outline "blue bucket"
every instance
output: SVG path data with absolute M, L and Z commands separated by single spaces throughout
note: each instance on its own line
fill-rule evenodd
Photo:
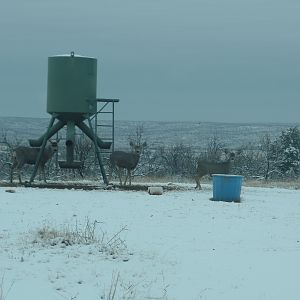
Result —
M 242 182 L 243 176 L 237 175 L 214 174 L 213 174 L 213 199 L 211 200 L 219 201 L 236 202 L 240 202 L 240 198 Z

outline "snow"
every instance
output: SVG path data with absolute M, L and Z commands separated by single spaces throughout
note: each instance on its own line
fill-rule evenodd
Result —
M 0 299 L 2 290 L 5 300 L 28 299 L 77 299 L 231 299 L 298 299 L 300 294 L 299 278 L 300 270 L 300 191 L 276 188 L 260 188 L 242 187 L 242 203 L 233 203 L 210 201 L 212 194 L 211 184 L 203 185 L 204 191 L 195 191 L 192 186 L 187 184 L 182 190 L 166 191 L 161 196 L 154 196 L 142 191 L 100 190 L 87 191 L 79 190 L 63 190 L 28 188 L 12 188 L 16 193 L 8 193 L 4 187 L 0 187 Z M 82 243 L 67 246 L 59 242 L 53 245 L 37 238 L 37 231 L 46 228 L 66 229 L 83 228 L 86 223 L 98 220 L 96 227 L 99 237 L 104 236 L 104 244 L 115 236 L 123 242 L 114 255 L 100 249 L 100 241 L 86 245 Z M 110 287 L 116 287 L 116 298 L 109 298 Z

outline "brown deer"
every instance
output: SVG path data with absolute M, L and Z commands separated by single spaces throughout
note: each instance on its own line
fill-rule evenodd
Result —
M 202 189 L 200 182 L 200 180 L 203 176 L 207 175 L 218 174 L 228 174 L 234 161 L 235 157 L 235 153 L 231 152 L 227 160 L 223 162 L 215 162 L 211 161 L 203 160 L 198 161 L 196 172 L 195 181 L 196 181 L 196 185 L 195 189 Z
M 139 161 L 141 153 L 146 146 L 146 142 L 145 141 L 142 145 L 140 144 L 135 144 L 132 142 L 130 142 L 130 147 L 131 145 L 132 150 L 131 152 L 117 151 L 112 152 L 110 156 L 110 162 L 111 166 L 110 171 L 109 181 L 111 180 L 113 169 L 117 172 L 119 178 L 120 184 L 121 186 L 122 184 L 122 177 L 121 175 L 122 169 L 126 169 L 127 173 L 126 178 L 124 182 L 124 187 L 126 184 L 128 178 L 129 180 L 129 185 L 131 185 L 131 171 L 135 169 Z
M 17 169 L 18 173 L 19 182 L 22 183 L 21 176 L 21 171 L 22 167 L 26 164 L 34 165 L 36 162 L 40 149 L 41 148 L 36 147 L 32 147 L 20 146 L 16 148 L 15 148 L 13 152 L 13 163 L 11 168 L 10 181 L 11 182 L 13 182 L 13 175 L 14 169 Z M 45 165 L 51 158 L 55 152 L 57 152 L 58 148 L 58 144 L 59 140 L 57 141 L 50 141 L 49 139 L 50 144 L 48 144 L 45 148 L 40 161 L 39 168 L 43 175 L 44 182 L 46 182 L 45 169 L 44 171 Z

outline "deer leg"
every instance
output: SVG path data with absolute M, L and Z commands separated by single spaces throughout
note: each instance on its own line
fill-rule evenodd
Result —
M 18 162 L 16 158 L 17 157 L 13 157 L 13 162 L 11 168 L 10 176 L 10 180 L 11 184 L 13 181 L 13 177 L 15 169 L 17 168 L 17 169 L 22 167 Z
M 113 170 L 114 168 L 111 164 L 109 171 L 109 175 L 108 182 L 111 182 Z
M 129 179 L 129 184 L 131 187 L 131 171 L 129 169 L 128 173 Z
M 128 168 L 126 178 L 124 184 L 125 186 L 128 178 L 129 180 L 129 185 L 131 185 L 131 172 Z
M 19 183 L 22 184 L 21 175 L 21 168 L 18 168 L 18 173 Z
M 201 191 L 202 188 L 200 182 L 200 177 L 198 176 L 195 177 L 196 185 L 195 189 L 200 189 Z
M 124 180 L 124 184 L 125 186 L 128 178 L 128 174 L 129 170 L 127 170 L 126 175 L 125 182 Z
M 39 166 L 37 170 L 38 181 L 41 181 L 41 167 Z
M 120 183 L 121 187 L 122 186 L 122 182 L 121 173 L 121 168 L 118 168 L 118 175 Z
M 16 164 L 16 168 L 18 172 L 19 183 L 22 184 L 21 175 L 21 170 L 24 165 L 24 163 L 22 162 L 17 162 Z
M 45 174 L 45 170 L 44 166 L 41 165 L 40 167 L 40 171 L 41 171 L 43 175 L 43 179 L 46 184 L 46 181 L 47 183 Z
M 13 175 L 15 166 L 16 166 L 14 162 L 12 166 L 11 165 L 10 179 L 11 184 L 13 181 Z
M 83 172 L 83 168 L 79 168 L 78 171 L 82 179 L 83 178 L 84 178 Z

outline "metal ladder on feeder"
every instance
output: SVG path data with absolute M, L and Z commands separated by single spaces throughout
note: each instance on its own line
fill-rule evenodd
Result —
M 114 151 L 115 137 L 115 103 L 119 103 L 119 99 L 106 99 L 102 98 L 97 100 L 97 113 L 90 119 L 94 121 L 94 128 L 96 136 L 100 136 L 104 142 L 111 142 L 111 146 L 110 149 L 101 149 L 101 156 L 105 165 L 108 163 L 109 158 L 110 154 Z M 95 162 L 97 161 L 96 158 L 98 154 L 97 152 L 100 152 L 99 148 L 95 148 Z

